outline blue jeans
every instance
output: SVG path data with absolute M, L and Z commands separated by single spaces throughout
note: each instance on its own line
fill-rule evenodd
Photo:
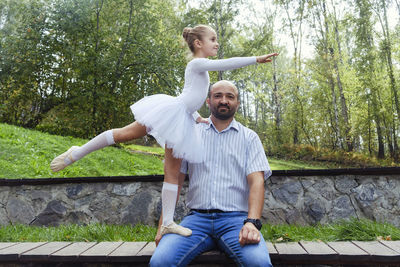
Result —
M 205 214 L 192 211 L 182 220 L 181 225 L 192 229 L 192 235 L 188 237 L 184 237 L 176 234 L 168 234 L 163 236 L 150 261 L 150 266 L 154 267 L 159 266 L 185 266 L 191 262 L 194 258 L 203 252 L 218 248 L 224 252 L 235 261 L 238 266 L 272 266 L 265 242 L 261 234 L 261 241 L 257 244 L 249 244 L 242 247 L 239 243 L 239 234 L 243 224 L 243 220 L 247 217 L 247 213 L 243 212 L 233 212 Z

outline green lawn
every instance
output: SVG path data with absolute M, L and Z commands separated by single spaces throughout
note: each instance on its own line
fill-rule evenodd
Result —
M 6 124 L 0 123 L 0 178 L 41 178 L 64 177 L 125 176 L 163 174 L 163 165 L 162 161 L 163 149 L 157 146 L 153 147 L 148 147 L 136 145 L 125 145 L 118 147 L 108 147 L 92 153 L 60 172 L 54 173 L 50 170 L 49 165 L 53 158 L 69 149 L 72 145 L 82 145 L 89 140 L 53 135 Z M 312 165 L 307 163 L 286 161 L 269 158 L 270 165 L 272 170 L 304 169 L 327 168 L 322 165 Z M 132 153 L 132 150 L 146 152 L 151 154 Z
M 133 154 L 124 149 L 114 147 L 110 147 L 97 151 L 82 159 L 60 172 L 54 173 L 51 171 L 49 166 L 52 159 L 58 155 L 64 152 L 73 145 L 82 145 L 88 141 L 83 139 L 53 135 L 10 125 L 4 124 L 0 124 L 0 178 L 40 178 L 63 177 L 119 176 L 161 174 L 163 173 L 163 162 L 156 156 L 137 154 Z
M 55 241 L 87 242 L 116 241 L 144 241 L 149 242 L 153 241 L 156 233 L 156 228 L 142 225 L 131 226 L 125 225 L 90 224 L 85 226 L 71 225 L 64 225 L 56 227 L 40 227 L 20 225 L 4 226 L 0 228 L 0 242 L 24 242 Z M 382 239 L 389 240 L 400 240 L 400 229 L 389 224 L 372 222 L 368 220 L 361 220 L 353 219 L 353 220 L 327 225 L 306 226 L 286 225 L 264 225 L 261 231 L 266 240 L 276 243 L 280 242 L 313 241 L 319 240 L 324 241 L 346 241 L 350 240 L 369 241 Z

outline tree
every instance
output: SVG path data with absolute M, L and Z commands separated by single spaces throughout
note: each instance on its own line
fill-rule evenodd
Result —
M 356 19 L 356 23 L 358 30 L 356 33 L 356 42 L 357 48 L 356 53 L 358 59 L 357 66 L 359 72 L 360 80 L 366 92 L 368 105 L 368 113 L 372 112 L 371 116 L 374 120 L 376 128 L 376 132 L 378 141 L 378 158 L 384 158 L 384 146 L 382 128 L 382 118 L 380 112 L 380 106 L 378 100 L 378 92 L 379 88 L 376 82 L 375 68 L 376 60 L 376 54 L 373 39 L 371 16 L 371 7 L 367 0 L 356 0 L 355 3 L 360 16 Z

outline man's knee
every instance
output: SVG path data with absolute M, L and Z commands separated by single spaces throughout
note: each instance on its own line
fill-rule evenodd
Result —
M 152 267 L 161 267 L 172 266 L 176 266 L 176 263 L 174 262 L 174 258 L 169 255 L 165 255 L 161 253 L 157 253 L 155 252 L 152 256 L 150 260 L 149 266 Z
M 252 247 L 255 249 L 249 249 L 244 253 L 244 257 L 242 258 L 244 267 L 245 266 L 264 267 L 268 267 L 272 266 L 269 254 L 267 248 L 263 249 L 263 247 Z

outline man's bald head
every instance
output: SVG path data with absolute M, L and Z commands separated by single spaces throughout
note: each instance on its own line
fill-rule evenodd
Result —
M 232 88 L 235 92 L 237 98 L 239 98 L 239 95 L 237 87 L 231 82 L 226 80 L 221 80 L 211 85 L 208 95 L 209 98 L 211 95 L 211 91 L 212 93 L 213 89 L 223 87 L 228 87 Z

